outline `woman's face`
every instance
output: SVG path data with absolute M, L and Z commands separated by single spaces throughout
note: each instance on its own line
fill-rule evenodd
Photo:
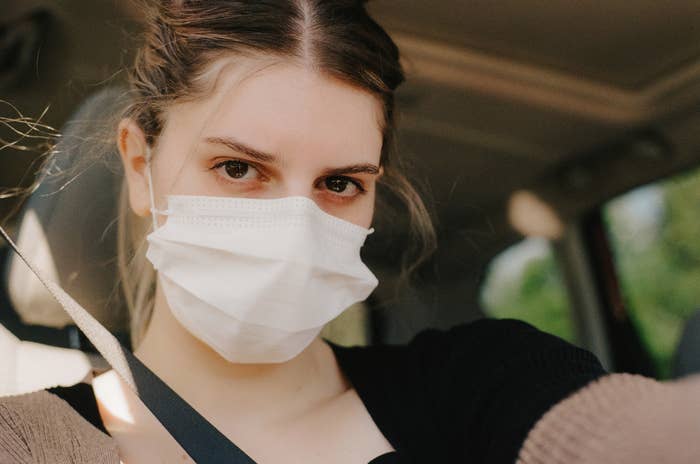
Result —
M 173 105 L 166 114 L 166 123 L 155 149 L 152 168 L 157 208 L 165 208 L 165 196 L 170 194 L 266 198 L 301 196 L 310 198 L 327 213 L 367 228 L 372 220 L 382 144 L 382 109 L 379 100 L 367 92 L 293 64 L 278 63 L 241 78 L 239 70 L 223 68 L 217 78 L 216 90 L 205 99 Z M 141 163 L 137 162 L 140 143 L 125 143 L 124 139 L 134 135 L 123 131 L 134 125 L 122 124 L 122 136 L 120 146 L 127 170 L 132 207 L 137 214 L 146 215 L 150 207 Z

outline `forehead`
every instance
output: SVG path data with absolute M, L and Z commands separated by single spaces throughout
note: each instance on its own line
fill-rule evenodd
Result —
M 353 162 L 369 162 L 378 163 L 382 142 L 383 113 L 379 99 L 368 92 L 294 63 L 279 62 L 265 65 L 251 66 L 218 66 L 215 89 L 205 98 L 177 105 L 169 113 L 167 126 L 177 126 L 176 132 L 180 137 L 189 136 L 193 144 L 210 137 L 233 137 L 258 149 L 288 157 L 300 154 L 318 157 L 352 157 Z

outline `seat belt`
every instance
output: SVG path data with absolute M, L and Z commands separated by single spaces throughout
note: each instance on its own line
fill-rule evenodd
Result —
M 0 234 L 12 249 L 36 276 L 69 315 L 102 356 L 194 461 L 199 464 L 254 464 L 256 462 L 226 437 L 138 359 L 126 348 L 103 326 L 56 283 L 49 279 L 26 258 L 1 225 Z

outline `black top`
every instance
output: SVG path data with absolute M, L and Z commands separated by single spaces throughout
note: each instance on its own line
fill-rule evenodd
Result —
M 422 332 L 406 345 L 380 345 L 346 348 L 330 343 L 341 369 L 352 384 L 379 429 L 397 451 L 377 457 L 369 464 L 391 464 L 415 462 L 453 463 L 458 462 L 512 464 L 529 430 L 549 408 L 567 396 L 605 373 L 593 355 L 519 321 L 509 320 L 481 320 L 476 322 L 457 326 L 447 331 L 430 329 Z M 68 388 L 57 388 L 49 390 L 64 399 L 85 418 L 101 430 L 106 431 L 99 415 L 93 391 L 89 385 L 81 384 Z

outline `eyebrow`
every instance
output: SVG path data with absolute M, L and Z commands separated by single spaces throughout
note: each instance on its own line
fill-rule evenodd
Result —
M 364 173 L 374 175 L 378 175 L 380 171 L 379 167 L 373 164 L 367 163 L 360 164 L 356 164 L 338 168 L 327 169 L 324 173 L 325 176 L 335 176 L 351 174 L 359 174 Z
M 267 153 L 249 146 L 231 137 L 208 137 L 204 141 L 214 144 L 223 145 L 232 150 L 244 154 L 261 162 L 273 163 L 277 161 L 277 156 L 273 154 Z M 377 175 L 381 172 L 379 167 L 370 163 L 360 163 L 341 167 L 328 169 L 324 171 L 324 176 L 335 176 L 351 174 L 359 174 L 364 173 L 372 175 Z
M 251 157 L 259 161 L 269 163 L 274 162 L 278 159 L 275 155 L 258 150 L 247 145 L 231 137 L 208 137 L 204 141 L 214 144 L 223 145 L 233 150 Z

